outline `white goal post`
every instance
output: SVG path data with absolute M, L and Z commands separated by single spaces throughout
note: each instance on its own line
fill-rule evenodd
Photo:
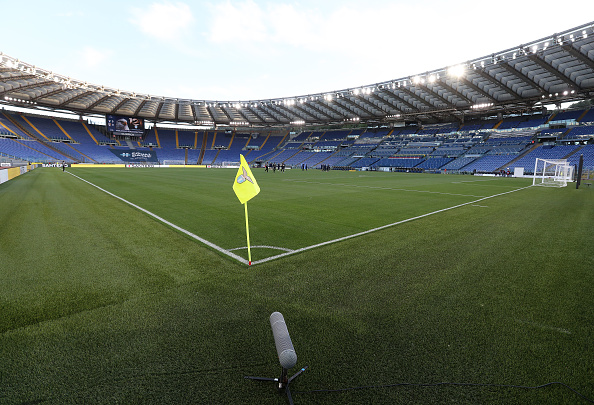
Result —
M 567 182 L 573 181 L 573 176 L 574 166 L 570 165 L 565 159 L 545 159 L 537 158 L 535 162 L 535 167 L 533 177 L 533 185 L 539 185 L 553 187 L 563 187 L 567 186 Z

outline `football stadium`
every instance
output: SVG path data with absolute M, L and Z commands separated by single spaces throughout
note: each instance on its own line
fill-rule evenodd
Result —
M 352 83 L 353 87 L 281 98 L 225 101 L 156 96 L 75 79 L 2 53 L 0 67 L 0 404 L 399 404 L 422 403 L 577 404 L 594 402 L 594 186 L 594 21 L 502 50 L 478 49 L 476 59 L 379 83 Z

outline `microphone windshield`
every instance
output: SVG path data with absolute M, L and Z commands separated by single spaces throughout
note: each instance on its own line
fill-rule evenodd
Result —
M 289 369 L 296 365 L 297 360 L 297 356 L 290 338 L 283 315 L 279 312 L 275 312 L 270 315 L 270 321 L 280 364 L 285 369 Z

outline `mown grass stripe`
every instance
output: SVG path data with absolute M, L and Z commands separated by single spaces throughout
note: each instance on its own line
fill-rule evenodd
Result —
M 438 191 L 420 190 L 398 188 L 384 187 L 374 186 L 358 185 L 338 183 L 320 182 L 311 181 L 305 180 L 299 180 L 287 179 L 283 181 L 300 183 L 315 184 L 354 188 L 361 188 L 381 190 L 401 191 L 406 192 L 411 192 L 433 194 L 455 196 L 470 197 L 475 198 L 486 197 L 482 195 L 471 195 L 455 193 L 437 192 Z
M 468 205 L 475 204 L 481 201 L 507 194 L 526 189 L 533 186 L 532 185 L 486 197 L 465 203 L 442 209 L 396 222 L 371 229 L 332 240 L 294 250 L 294 251 L 281 254 L 252 262 L 252 265 L 263 263 L 280 258 L 302 252 L 319 247 L 343 241 L 375 232 L 381 230 L 405 223 L 450 210 Z
M 68 171 L 69 174 L 107 194 L 141 211 L 163 223 L 179 231 L 204 244 L 244 264 L 248 264 L 248 261 L 230 251 L 223 248 L 177 225 L 172 223 L 157 215 L 129 201 L 106 190 Z

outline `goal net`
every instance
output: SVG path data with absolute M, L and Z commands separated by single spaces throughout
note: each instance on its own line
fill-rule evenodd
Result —
M 533 185 L 539 185 L 553 187 L 565 187 L 569 181 L 572 181 L 574 167 L 568 163 L 566 159 L 553 159 L 555 160 L 537 158 L 535 162 L 535 167 L 533 177 Z

